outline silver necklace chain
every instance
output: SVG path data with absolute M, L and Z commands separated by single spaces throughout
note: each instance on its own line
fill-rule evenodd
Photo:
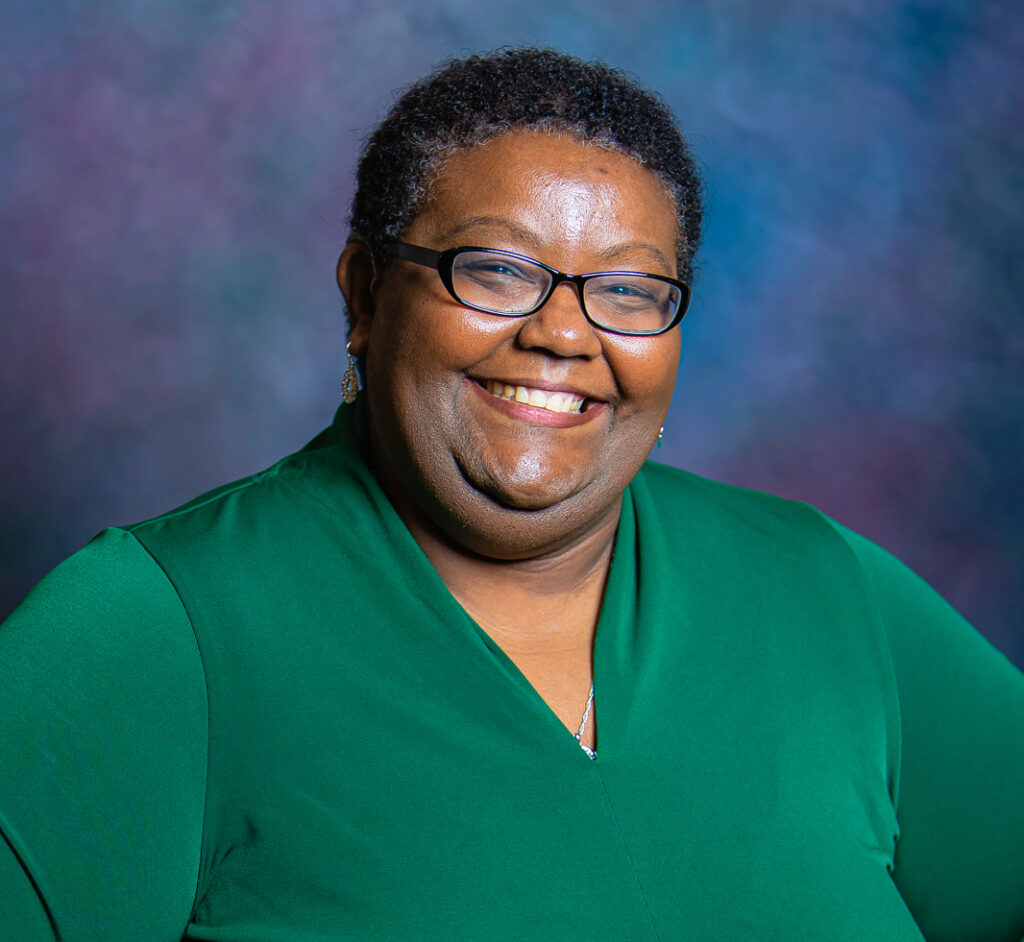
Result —
M 579 742 L 581 748 L 587 755 L 592 760 L 596 758 L 596 752 L 585 744 L 582 740 L 592 708 L 594 699 L 594 687 L 592 683 L 590 690 L 588 699 L 579 729 L 574 738 Z

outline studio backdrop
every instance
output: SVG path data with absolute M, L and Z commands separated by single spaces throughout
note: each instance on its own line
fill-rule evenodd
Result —
M 1019 664 L 1024 664 L 1024 327 L 1024 6 L 1012 0 L 638 0 L 363 2 L 352 0 L 17 0 L 4 4 L 0 46 L 0 616 L 43 574 L 102 527 L 152 516 L 212 486 L 255 471 L 300 446 L 329 421 L 339 398 L 346 332 L 332 269 L 345 239 L 354 165 L 361 142 L 399 89 L 448 56 L 518 44 L 547 44 L 621 67 L 662 94 L 678 115 L 707 178 L 707 232 L 684 334 L 683 362 L 659 460 L 730 482 L 806 500 L 885 546 L 923 575 Z

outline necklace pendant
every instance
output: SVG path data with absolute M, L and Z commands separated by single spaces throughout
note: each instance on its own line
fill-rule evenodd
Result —
M 582 742 L 582 738 L 585 732 L 589 716 L 593 705 L 594 697 L 594 686 L 591 684 L 588 700 L 586 706 L 578 732 L 574 734 L 574 736 L 581 748 L 588 756 L 592 760 L 596 758 L 596 752 Z

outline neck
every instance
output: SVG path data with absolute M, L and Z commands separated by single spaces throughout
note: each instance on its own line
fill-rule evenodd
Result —
M 537 654 L 570 656 L 573 652 L 590 651 L 611 558 L 618 508 L 612 518 L 577 542 L 550 553 L 527 559 L 507 560 L 490 558 L 466 551 L 432 528 L 409 527 L 411 532 L 455 598 L 510 656 Z
M 382 461 L 375 461 L 379 481 L 410 532 L 456 600 L 510 656 L 567 657 L 584 656 L 588 663 L 621 508 L 620 498 L 584 531 L 550 547 L 539 547 L 534 554 L 512 559 L 500 557 L 505 547 L 497 544 L 492 555 L 466 546 L 433 519 Z

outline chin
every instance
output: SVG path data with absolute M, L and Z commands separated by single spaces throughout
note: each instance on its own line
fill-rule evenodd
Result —
M 459 545 L 482 556 L 497 559 L 523 559 L 553 551 L 573 541 L 580 531 L 602 516 L 600 502 L 576 489 L 543 485 L 539 482 L 513 482 L 491 478 L 474 480 L 464 476 L 458 495 L 450 492 L 442 502 L 435 494 L 426 508 L 434 523 Z
M 531 460 L 520 461 L 511 474 L 502 468 L 475 469 L 459 466 L 463 479 L 470 488 L 500 506 L 511 510 L 530 511 L 542 511 L 554 508 L 585 490 L 587 486 L 586 482 L 553 476 L 539 464 Z

